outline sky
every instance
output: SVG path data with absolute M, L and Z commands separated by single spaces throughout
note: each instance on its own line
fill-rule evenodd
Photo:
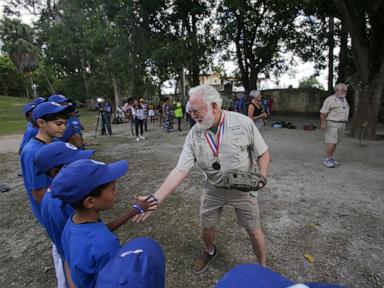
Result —
M 303 63 L 298 57 L 294 57 L 298 65 L 291 66 L 289 72 L 280 75 L 278 79 L 274 78 L 270 80 L 264 81 L 261 82 L 259 88 L 261 89 L 288 88 L 291 84 L 293 88 L 297 88 L 301 79 L 311 76 L 315 73 L 314 63 L 309 62 Z M 224 63 L 224 69 L 227 75 L 230 75 L 236 70 L 237 64 L 229 61 Z M 320 71 L 320 74 L 317 78 L 321 85 L 325 88 L 327 87 L 327 68 Z M 22 21 L 30 25 L 35 17 L 26 13 L 22 13 L 21 16 Z M 165 87 L 162 89 L 164 94 L 174 93 L 174 87 Z M 6 0 L 0 0 L 0 20 L 3 16 L 3 4 L 7 2 Z M 172 86 L 168 82 L 168 84 L 164 86 Z

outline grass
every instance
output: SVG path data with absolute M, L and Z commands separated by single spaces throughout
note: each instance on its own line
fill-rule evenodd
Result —
M 26 122 L 25 118 L 23 114 L 23 107 L 27 102 L 32 101 L 29 99 L 6 96 L 0 96 L 0 136 L 7 135 L 20 134 L 24 132 L 26 126 Z M 80 110 L 81 121 L 87 130 L 92 130 L 95 126 L 97 116 L 96 112 L 84 110 Z

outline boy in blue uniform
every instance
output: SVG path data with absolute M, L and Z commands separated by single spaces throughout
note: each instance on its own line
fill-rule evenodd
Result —
M 81 131 L 81 124 L 79 120 L 75 117 L 70 117 L 72 118 L 67 119 L 66 128 L 64 135 L 58 139 L 64 142 L 67 142 L 79 148 L 80 149 L 84 149 L 84 143 Z
M 68 218 L 73 215 L 74 209 L 69 205 L 56 198 L 52 198 L 50 189 L 48 188 L 44 195 L 40 204 L 41 218 L 42 224 L 51 240 L 56 247 L 61 259 L 61 263 L 57 263 L 64 268 L 66 281 L 70 287 L 74 287 L 70 275 L 69 269 L 64 260 L 64 253 L 61 244 L 61 235 Z M 44 173 L 53 178 L 58 174 L 62 166 L 69 164 L 77 160 L 91 158 L 94 153 L 93 149 L 85 151 L 79 149 L 75 146 L 68 143 L 60 142 L 53 142 L 42 147 L 36 154 L 34 158 L 35 165 L 40 173 Z
M 157 202 L 154 197 L 150 197 L 144 200 L 138 200 L 132 209 L 115 220 L 105 225 L 99 218 L 99 212 L 111 209 L 117 193 L 116 188 L 116 180 L 125 174 L 128 169 L 128 162 L 124 160 L 109 164 L 88 160 L 78 160 L 62 168 L 60 172 L 55 178 L 52 183 L 51 192 L 52 197 L 57 197 L 69 204 L 75 209 L 74 215 L 68 219 L 63 231 L 61 241 L 66 261 L 69 265 L 72 278 L 76 286 L 86 288 L 95 286 L 96 280 L 98 273 L 109 260 L 116 254 L 120 247 L 120 243 L 116 237 L 112 232 L 123 224 L 136 214 L 156 209 Z
M 68 117 L 68 113 L 72 111 L 73 109 L 70 105 L 62 106 L 54 102 L 46 102 L 39 105 L 33 110 L 32 115 L 33 120 L 39 128 L 38 134 L 29 141 L 22 150 L 20 161 L 21 160 L 22 171 L 24 183 L 32 209 L 32 211 L 39 223 L 41 223 L 40 210 L 39 204 L 43 196 L 51 181 L 51 179 L 46 174 L 39 174 L 33 162 L 34 155 L 47 143 L 52 142 L 53 138 L 62 136 L 65 130 L 66 120 Z
M 32 138 L 37 135 L 38 131 L 38 128 L 33 125 L 32 120 L 32 113 L 33 109 L 37 107 L 37 106 L 45 101 L 45 98 L 40 97 L 35 99 L 31 102 L 24 105 L 23 110 L 24 115 L 27 121 L 27 124 L 26 129 L 24 133 L 22 141 L 19 148 L 19 155 L 20 155 L 23 148 L 29 141 Z

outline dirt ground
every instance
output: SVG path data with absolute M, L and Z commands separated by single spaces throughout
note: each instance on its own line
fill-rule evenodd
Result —
M 297 130 L 266 128 L 265 139 L 271 150 L 272 159 L 268 187 L 258 194 L 262 226 L 266 234 L 268 266 L 296 281 L 324 281 L 343 284 L 349 287 L 384 287 L 384 140 L 365 141 L 360 145 L 359 140 L 346 136 L 335 154 L 342 164 L 334 169 L 324 168 L 321 163 L 324 156 L 323 134 L 319 129 L 309 132 L 302 129 L 303 123 L 311 122 L 320 127 L 317 119 L 289 118 L 297 126 Z M 224 210 L 217 241 L 220 256 L 205 273 L 196 276 L 192 272 L 192 263 L 201 250 L 200 232 L 198 215 L 202 184 L 202 173 L 196 166 L 180 188 L 162 204 L 150 220 L 140 226 L 129 222 L 116 232 L 122 243 L 136 236 L 148 236 L 157 240 L 163 246 L 167 260 L 167 288 L 212 287 L 223 274 L 238 264 L 256 262 L 247 235 L 236 223 L 234 213 L 229 208 Z M 17 176 L 18 166 L 17 150 L 20 136 L 0 137 L 0 168 L 1 182 L 10 185 L 11 191 L 0 194 L 0 287 L 54 287 L 55 282 L 53 266 L 50 255 L 51 246 L 47 237 L 32 216 L 22 182 L 22 178 Z M 158 127 L 149 126 L 145 141 L 137 143 L 126 123 L 113 126 L 114 136 L 93 138 L 91 130 L 86 137 L 90 149 L 96 149 L 95 159 L 109 162 L 122 159 L 129 159 L 129 172 L 119 182 L 119 196 L 114 208 L 102 215 L 107 221 L 130 207 L 134 193 L 149 194 L 155 191 L 168 173 L 175 165 L 188 130 L 166 134 Z M 311 263 L 303 256 L 308 253 L 315 258 Z M 289 119 L 274 117 L 272 121 Z M 384 131 L 382 124 L 379 131 Z

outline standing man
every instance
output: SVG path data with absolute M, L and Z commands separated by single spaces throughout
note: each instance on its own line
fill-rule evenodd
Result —
M 257 258 L 261 265 L 266 265 L 265 246 L 264 235 L 259 222 L 259 209 L 255 192 L 242 192 L 238 190 L 228 188 L 225 183 L 226 174 L 231 170 L 235 169 L 247 172 L 254 171 L 254 163 L 258 163 L 260 173 L 266 178 L 270 159 L 268 148 L 252 120 L 246 116 L 233 112 L 221 110 L 222 100 L 219 93 L 212 87 L 208 85 L 201 85 L 189 90 L 189 111 L 196 123 L 189 132 L 185 141 L 184 146 L 176 167 L 171 172 L 153 196 L 161 203 L 170 194 L 180 185 L 196 162 L 203 171 L 206 179 L 202 198 L 200 214 L 202 226 L 202 239 L 205 245 L 204 253 L 196 260 L 193 270 L 197 274 L 205 271 L 210 263 L 219 255 L 215 243 L 216 232 L 215 228 L 219 223 L 219 219 L 223 206 L 228 205 L 233 207 L 236 213 L 238 224 L 246 229 L 250 238 L 252 246 Z M 136 222 L 144 221 L 149 214 L 137 217 Z M 257 188 L 261 188 L 265 185 L 261 184 Z
M 112 134 L 111 123 L 112 107 L 108 100 L 105 100 L 105 101 L 102 105 L 101 109 L 102 123 L 101 135 L 105 135 L 107 131 L 110 137 Z
M 346 99 L 347 89 L 347 84 L 340 83 L 335 86 L 335 93 L 327 98 L 326 98 L 320 111 L 321 128 L 325 133 L 325 138 L 327 158 L 326 158 L 323 163 L 327 168 L 332 168 L 339 164 L 341 164 L 332 157 L 336 149 L 337 145 L 341 141 L 345 131 L 345 127 L 348 120 L 350 108 L 348 103 Z

